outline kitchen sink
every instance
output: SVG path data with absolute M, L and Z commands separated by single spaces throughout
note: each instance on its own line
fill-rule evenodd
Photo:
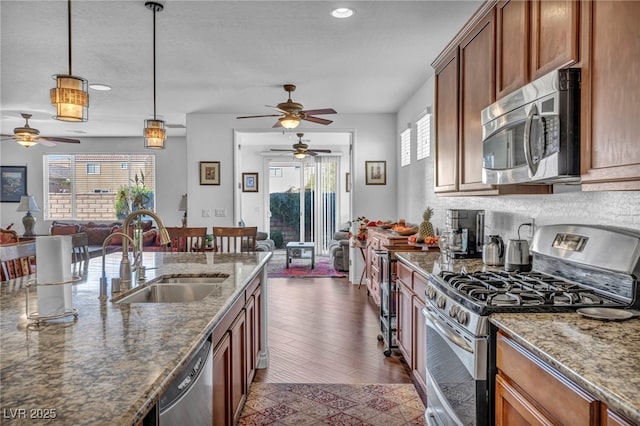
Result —
M 221 288 L 220 283 L 226 280 L 230 276 L 226 274 L 211 274 L 203 276 L 178 275 L 172 276 L 166 276 L 157 281 L 136 290 L 132 293 L 116 301 L 121 304 L 136 303 L 185 303 L 194 302 L 202 299 L 215 292 L 220 292 Z

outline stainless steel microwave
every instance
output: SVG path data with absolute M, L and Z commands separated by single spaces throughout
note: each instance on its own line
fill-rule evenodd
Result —
M 514 92 L 502 98 L 482 111 L 483 164 L 482 183 L 491 184 L 580 182 L 580 69 L 569 68 L 556 70 L 528 84 Z

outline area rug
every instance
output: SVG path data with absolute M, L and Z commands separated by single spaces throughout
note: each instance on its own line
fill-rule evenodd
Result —
M 376 425 L 388 426 L 403 425 L 424 425 L 424 406 L 413 384 L 291 384 L 254 382 L 251 386 L 239 421 L 240 425 Z
M 278 253 L 272 256 L 267 267 L 268 277 L 275 278 L 319 278 L 323 277 L 336 278 L 346 277 L 347 273 L 334 270 L 330 257 L 316 257 L 315 262 L 315 267 L 311 270 L 311 259 L 306 259 L 294 258 L 287 269 L 286 266 L 285 254 Z

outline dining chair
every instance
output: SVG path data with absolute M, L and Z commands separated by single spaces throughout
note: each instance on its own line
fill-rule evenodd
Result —
M 207 227 L 166 227 L 171 241 L 169 245 L 165 246 L 167 251 L 178 252 L 204 252 L 205 250 Z
M 257 227 L 213 227 L 213 240 L 215 251 L 221 253 L 231 253 L 254 252 L 256 251 L 256 247 Z

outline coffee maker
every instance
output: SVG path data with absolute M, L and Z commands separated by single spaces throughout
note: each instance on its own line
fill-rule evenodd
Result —
M 482 248 L 484 241 L 484 210 L 471 210 L 449 209 L 446 212 L 446 229 L 448 236 L 446 249 L 450 258 L 482 258 Z

